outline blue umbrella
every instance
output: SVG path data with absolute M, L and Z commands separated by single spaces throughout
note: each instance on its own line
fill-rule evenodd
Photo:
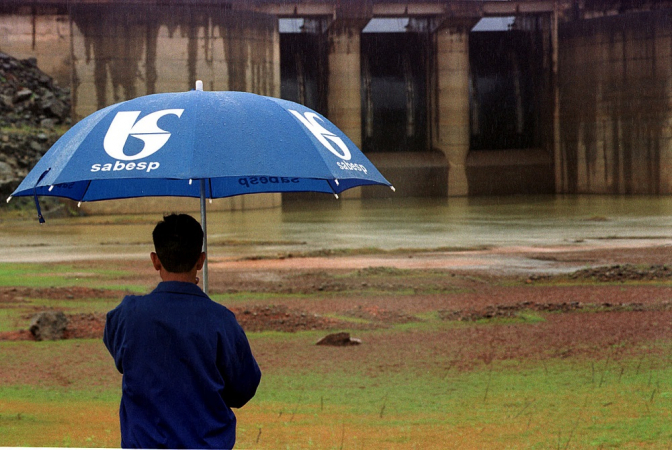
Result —
M 205 92 L 197 81 L 197 89 L 189 92 L 153 94 L 122 102 L 102 109 L 81 120 L 60 138 L 38 162 L 10 197 L 34 196 L 39 220 L 43 221 L 37 196 L 56 196 L 82 202 L 153 196 L 195 197 L 201 199 L 201 220 L 206 236 L 205 200 L 254 193 L 289 192 L 319 192 L 337 194 L 352 187 L 367 185 L 391 185 L 345 134 L 322 115 L 297 103 L 244 92 Z M 204 270 L 204 287 L 207 292 L 207 264 Z M 207 252 L 207 237 L 203 248 Z

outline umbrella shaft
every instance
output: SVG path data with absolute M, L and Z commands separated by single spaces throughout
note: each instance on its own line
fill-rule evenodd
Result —
M 206 254 L 206 256 L 203 268 L 203 289 L 207 296 L 208 293 L 208 268 L 207 245 L 207 232 L 206 209 L 206 180 L 202 179 L 200 181 L 200 201 L 201 223 L 204 235 L 203 242 L 203 250 Z

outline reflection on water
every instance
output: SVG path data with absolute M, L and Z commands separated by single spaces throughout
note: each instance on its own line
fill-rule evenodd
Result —
M 586 243 L 593 245 L 608 245 L 615 240 L 672 240 L 672 197 L 553 196 L 498 198 L 402 199 L 360 200 L 328 200 L 317 202 L 286 201 L 283 208 L 238 212 L 217 212 L 208 214 L 209 253 L 213 257 L 309 251 L 320 249 L 364 248 L 398 249 L 469 248 L 485 246 L 535 246 Z M 35 261 L 80 259 L 106 257 L 145 257 L 151 250 L 151 230 L 161 216 L 103 216 L 48 220 L 47 224 L 41 226 L 35 221 L 3 221 L 0 225 L 0 244 L 5 250 L 0 256 L 0 261 Z

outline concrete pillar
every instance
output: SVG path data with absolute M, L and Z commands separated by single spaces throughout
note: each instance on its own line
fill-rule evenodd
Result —
M 360 34 L 367 21 L 340 19 L 332 23 L 328 31 L 329 48 L 328 53 L 328 73 L 327 117 L 338 127 L 360 148 L 362 143 L 361 126 L 361 105 Z M 345 197 L 361 197 L 361 189 L 355 188 L 343 193 Z
M 552 144 L 552 149 L 554 157 L 555 183 L 555 189 L 556 193 L 563 193 L 567 191 L 567 186 L 564 184 L 567 179 L 567 172 L 566 163 L 562 158 L 560 126 L 560 94 L 558 78 L 559 68 L 559 11 L 557 2 L 555 1 L 553 14 L 551 20 L 551 51 L 552 59 L 551 63 L 552 77 L 553 113 L 552 120 L 553 139 Z
M 443 152 L 447 158 L 449 166 L 448 181 L 448 196 L 465 196 L 469 193 L 466 171 L 466 161 L 470 143 L 469 112 L 469 32 L 474 23 L 446 21 L 436 32 L 436 76 L 437 82 L 436 91 L 436 112 L 437 116 L 434 121 L 436 129 L 433 135 L 433 147 Z
M 361 103 L 360 38 L 362 24 L 357 21 L 340 20 L 333 23 L 329 29 L 329 42 L 328 65 L 329 69 L 328 82 L 328 118 L 346 134 L 357 146 L 361 146 Z

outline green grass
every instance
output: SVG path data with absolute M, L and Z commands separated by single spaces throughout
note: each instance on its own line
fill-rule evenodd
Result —
M 364 439 L 371 428 L 382 430 L 382 442 L 417 445 L 421 448 L 443 448 L 428 442 L 424 443 L 407 431 L 407 427 L 441 429 L 445 440 L 453 443 L 452 448 L 589 448 L 597 447 L 640 448 L 661 448 L 672 439 L 672 370 L 670 366 L 653 368 L 637 374 L 634 368 L 640 361 L 620 361 L 625 370 L 607 373 L 601 384 L 592 377 L 590 365 L 587 361 L 552 362 L 545 365 L 513 361 L 495 363 L 467 372 L 457 372 L 444 377 L 431 374 L 419 375 L 411 368 L 407 371 L 373 377 L 356 370 L 337 370 L 319 373 L 267 374 L 254 405 L 263 411 L 274 411 L 274 423 L 259 425 L 269 428 L 266 439 L 280 422 L 286 428 L 301 430 L 293 435 L 295 440 L 287 448 L 309 448 L 320 440 L 320 429 L 334 425 L 334 416 L 347 423 L 349 435 Z M 459 440 L 460 429 L 476 437 Z M 240 446 L 253 446 L 254 442 L 242 441 Z M 338 448 L 333 444 L 317 448 Z
M 58 308 L 66 313 L 105 313 L 116 307 L 120 302 L 122 298 L 101 298 L 62 300 L 58 300 Z M 39 307 L 46 308 L 53 307 L 55 302 L 51 299 L 45 299 L 38 298 L 32 299 L 28 302 L 29 307 Z
M 27 313 L 25 309 L 21 308 L 16 308 L 12 309 L 4 309 L 0 310 L 0 332 L 13 331 L 21 329 L 26 329 L 28 324 L 26 318 Z
M 70 265 L 55 264 L 0 263 L 0 286 L 45 287 L 84 286 L 111 289 L 104 281 L 112 280 L 120 276 L 131 275 L 131 271 L 94 268 L 81 269 Z M 119 288 L 138 289 L 135 285 L 115 285 Z
M 88 389 L 84 390 L 68 389 L 60 387 L 50 387 L 44 388 L 27 385 L 16 385 L 16 386 L 0 388 L 0 403 L 15 401 L 41 403 L 78 402 L 86 402 L 93 401 L 114 404 L 116 405 L 120 399 L 120 387 L 107 389 Z M 18 415 L 22 411 L 17 411 Z
M 127 271 L 87 268 L 83 271 L 81 267 L 61 264 L 6 264 L 0 264 L 0 286 L 6 287 L 49 288 L 86 287 L 128 292 L 146 292 L 146 287 L 130 284 L 107 283 L 104 281 L 131 274 Z M 39 297 L 40 293 L 35 293 L 35 297 L 29 297 L 22 293 L 19 300 L 0 309 L 0 332 L 28 329 L 32 315 L 39 310 L 56 308 L 68 313 L 104 313 L 115 307 L 121 301 L 121 295 L 114 293 L 110 293 L 107 298 L 50 299 Z

